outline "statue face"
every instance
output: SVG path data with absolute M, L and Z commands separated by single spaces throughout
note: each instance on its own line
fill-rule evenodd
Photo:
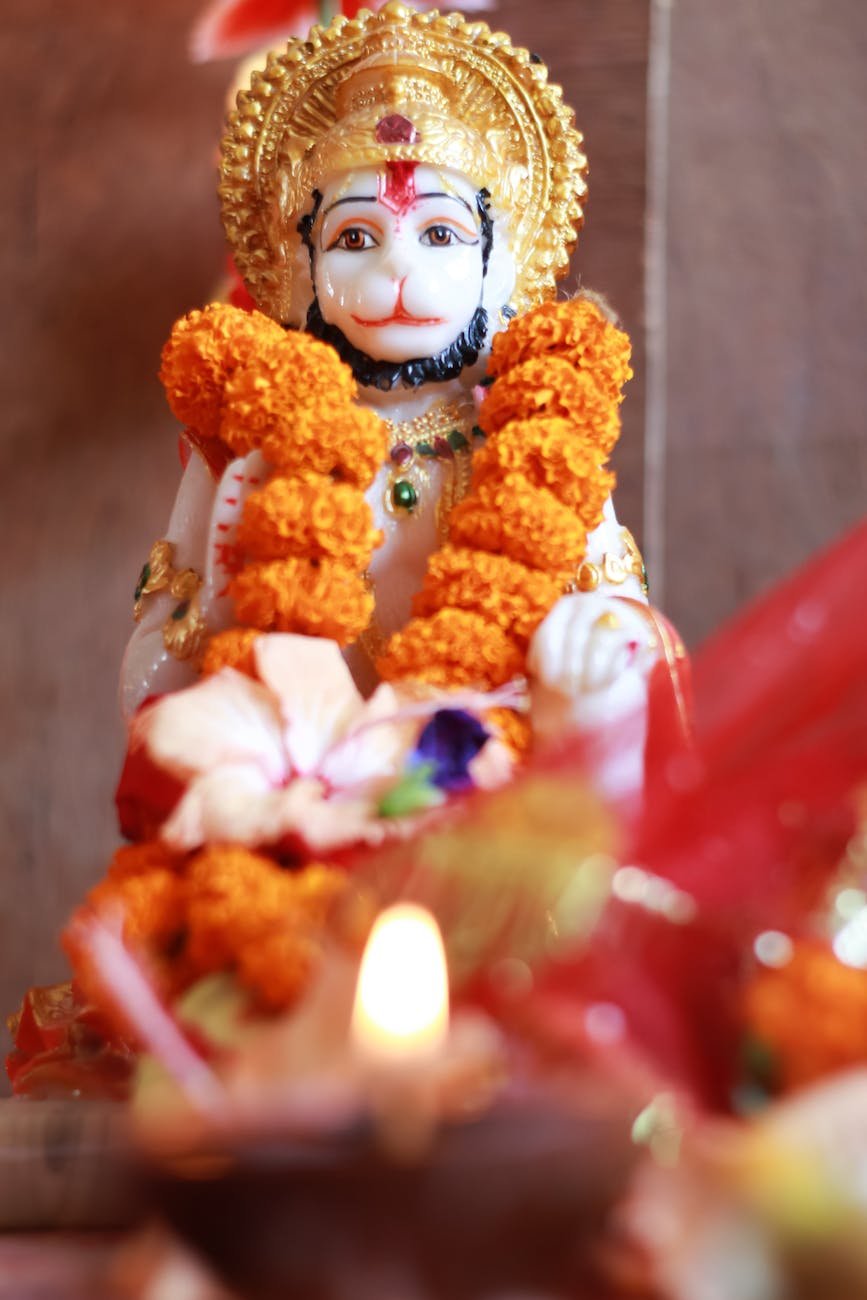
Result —
M 474 186 L 462 175 L 408 162 L 381 168 L 366 168 L 334 179 L 324 189 L 312 237 L 314 285 L 323 320 L 339 329 L 356 348 L 376 360 L 399 362 L 438 354 L 466 330 L 482 301 L 484 283 L 483 242 Z

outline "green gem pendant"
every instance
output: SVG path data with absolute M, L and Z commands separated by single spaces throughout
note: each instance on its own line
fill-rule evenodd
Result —
M 393 505 L 397 508 L 411 512 L 418 502 L 418 494 L 412 483 L 403 479 L 397 481 L 393 486 L 391 495 Z
M 134 598 L 137 602 L 142 596 L 146 585 L 151 575 L 151 567 L 149 563 L 145 563 L 141 571 L 134 593 Z

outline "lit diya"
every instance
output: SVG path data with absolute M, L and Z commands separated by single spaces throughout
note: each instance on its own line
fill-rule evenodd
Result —
M 252 1300 L 333 1300 L 492 1297 L 516 1293 L 601 1299 L 596 1250 L 612 1206 L 622 1192 L 637 1151 L 629 1139 L 634 1107 L 605 1080 L 590 1073 L 566 1092 L 543 1087 L 519 1067 L 515 1051 L 488 1017 L 463 1009 L 451 1014 L 443 941 L 432 915 L 413 905 L 400 904 L 378 917 L 357 977 L 344 958 L 326 962 L 317 989 L 289 1023 L 268 1030 L 238 1054 L 238 1072 L 226 1081 L 226 1106 L 146 1129 L 152 1200 L 176 1232 L 201 1253 L 226 1281 Z

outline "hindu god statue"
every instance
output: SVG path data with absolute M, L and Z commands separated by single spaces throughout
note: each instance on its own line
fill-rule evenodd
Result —
M 666 648 L 662 624 L 648 607 L 641 556 L 614 513 L 607 459 L 619 431 L 618 407 L 629 371 L 629 344 L 603 300 L 591 294 L 553 301 L 582 221 L 587 166 L 580 133 L 541 61 L 481 24 L 391 3 L 376 13 L 338 19 L 274 54 L 239 99 L 222 146 L 221 200 L 227 240 L 256 311 L 214 306 L 179 323 L 164 353 L 162 376 L 173 408 L 185 425 L 190 453 L 167 532 L 152 552 L 137 593 L 139 621 L 121 670 L 123 709 L 130 717 L 146 697 L 173 691 L 221 668 L 248 663 L 252 639 L 287 633 L 312 638 L 323 656 L 338 644 L 359 694 L 369 696 L 383 679 L 397 687 L 490 692 L 495 732 L 516 747 L 574 726 L 596 729 L 643 710 L 648 672 Z M 631 760 L 618 759 L 617 784 L 639 785 L 643 731 L 639 721 Z M 314 657 L 297 666 L 312 694 L 318 690 Z M 513 681 L 528 683 L 520 707 L 501 693 Z
M 125 843 L 64 931 L 76 982 L 51 993 L 70 1032 L 34 1049 L 27 1012 L 9 1065 L 18 1091 L 38 1091 L 45 1063 L 78 1061 L 76 1025 L 97 1006 L 110 1016 L 103 1049 L 108 1080 L 127 1082 L 135 1060 L 110 1027 L 131 1017 L 145 1046 L 149 1032 L 128 1006 L 118 1008 L 116 970 L 143 954 L 162 999 L 188 1019 L 215 976 L 245 1025 L 297 1007 L 319 966 L 326 930 L 337 945 L 363 941 L 364 898 L 357 894 L 359 852 L 375 864 L 436 844 L 438 807 L 470 812 L 464 793 L 507 786 L 537 744 L 577 729 L 592 737 L 593 777 L 625 809 L 640 811 L 651 681 L 679 656 L 676 638 L 647 602 L 640 555 L 613 512 L 608 458 L 616 442 L 631 345 L 600 298 L 555 299 L 580 224 L 586 187 L 582 138 L 541 62 L 483 25 L 390 2 L 379 12 L 338 19 L 273 55 L 238 99 L 222 147 L 223 220 L 248 302 L 217 302 L 178 321 L 163 351 L 161 374 L 171 408 L 184 427 L 186 466 L 167 532 L 152 548 L 136 589 L 137 626 L 122 666 L 122 691 L 130 742 L 116 798 Z M 564 815 L 581 821 L 578 786 L 569 785 Z M 88 1078 L 103 1068 L 92 1052 L 81 1065 Z

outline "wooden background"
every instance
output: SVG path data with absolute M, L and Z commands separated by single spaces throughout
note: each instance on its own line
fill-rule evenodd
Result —
M 619 460 L 618 510 L 649 545 L 656 597 L 693 644 L 739 605 L 857 517 L 863 505 L 867 447 L 862 430 L 867 181 L 862 90 L 867 72 L 867 7 L 860 0 L 681 0 L 673 10 L 649 0 L 502 0 L 492 22 L 541 54 L 577 109 L 591 161 L 589 220 L 575 259 L 576 276 L 611 297 L 635 340 L 638 377 L 631 387 Z M 7 304 L 2 320 L 3 621 L 0 648 L 4 733 L 0 776 L 0 1008 L 12 1008 L 26 984 L 62 976 L 55 936 L 64 915 L 101 872 L 116 841 L 110 804 L 123 742 L 114 705 L 117 665 L 129 629 L 133 582 L 150 542 L 162 531 L 177 481 L 175 432 L 155 377 L 159 350 L 174 317 L 208 299 L 223 254 L 212 184 L 228 66 L 189 67 L 183 41 L 199 0 L 84 0 L 62 6 L 11 0 L 9 34 L 1 48 L 7 203 L 0 252 Z M 668 327 L 653 330 L 649 377 L 643 348 L 647 60 L 652 28 L 656 88 L 668 97 L 668 123 L 657 116 L 652 159 L 655 262 L 650 316 Z M 651 399 L 648 441 L 643 436 L 648 379 Z

